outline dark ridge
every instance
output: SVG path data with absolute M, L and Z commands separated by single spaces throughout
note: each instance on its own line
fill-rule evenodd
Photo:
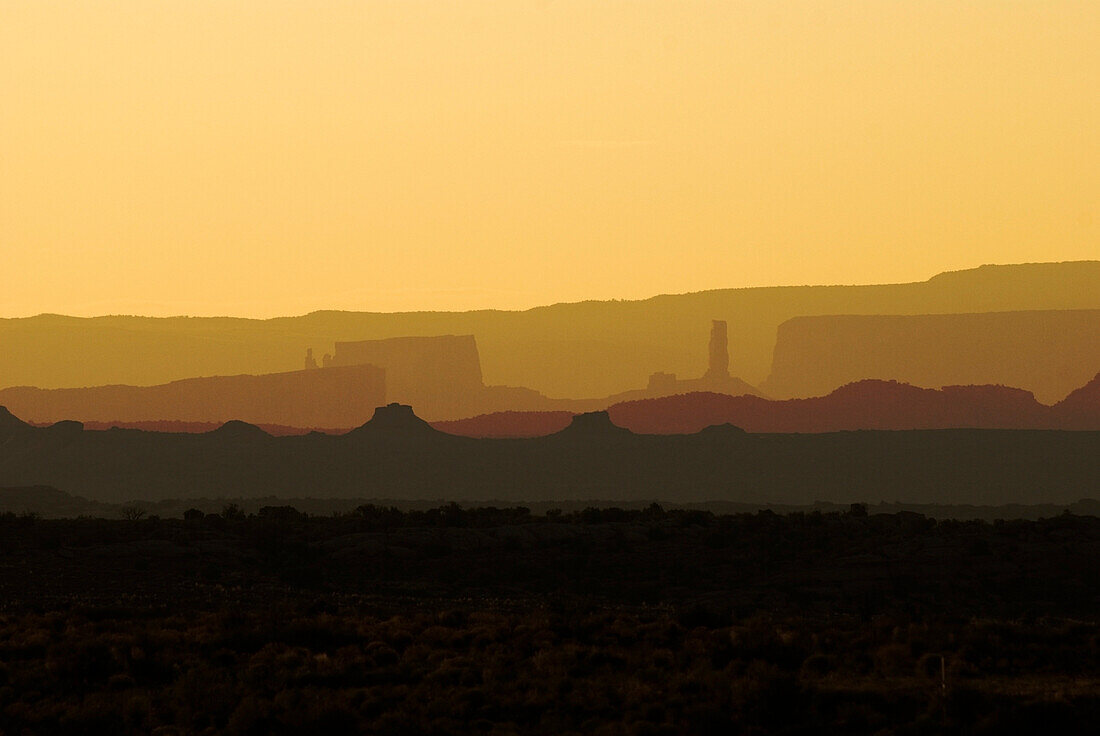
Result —
M 84 426 L 82 422 L 71 420 L 63 420 L 55 423 L 46 428 L 48 431 L 58 433 L 76 433 L 83 432 Z
M 371 419 L 361 426 L 349 432 L 347 436 L 359 437 L 370 436 L 422 437 L 439 436 L 443 434 L 415 414 L 411 406 L 394 402 L 384 406 L 377 407 Z
M 580 438 L 599 437 L 623 437 L 633 435 L 631 431 L 613 423 L 607 411 L 595 411 L 575 415 L 569 425 L 564 429 L 551 436 L 560 437 L 576 437 Z

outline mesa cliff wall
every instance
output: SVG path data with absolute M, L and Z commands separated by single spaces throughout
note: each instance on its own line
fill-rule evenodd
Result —
M 761 389 L 775 398 L 799 398 L 825 395 L 843 385 L 864 379 L 894 380 L 930 388 L 952 385 L 999 384 L 1031 391 L 1039 401 L 1051 405 L 1086 383 L 1100 371 L 1100 310 L 1066 310 L 906 316 L 866 316 L 854 315 L 792 318 L 779 327 L 771 374 Z
M 414 406 L 425 416 L 430 418 L 458 416 L 478 405 L 484 392 L 478 347 L 472 335 L 443 335 L 427 337 L 407 337 L 362 341 L 337 341 L 331 363 L 334 367 L 370 364 L 386 370 L 386 400 Z

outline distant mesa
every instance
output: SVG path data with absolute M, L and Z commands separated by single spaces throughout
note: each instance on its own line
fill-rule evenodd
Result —
M 864 379 L 893 380 L 916 387 L 1003 385 L 1030 391 L 1044 404 L 1054 404 L 1095 375 L 1100 363 L 1100 262 L 987 267 L 938 276 L 922 283 L 856 287 L 797 287 L 720 290 L 626 302 L 583 302 L 510 312 L 376 314 L 327 312 L 273 320 L 38 317 L 0 321 L 0 386 L 24 383 L 44 387 L 104 383 L 90 388 L 7 388 L 0 391 L 0 402 L 33 425 L 73 418 L 88 423 L 186 422 L 193 425 L 237 419 L 263 427 L 346 428 L 361 426 L 377 406 L 392 402 L 412 405 L 429 422 L 451 421 L 506 412 L 581 413 L 634 401 L 697 393 L 794 399 L 820 396 Z M 973 418 L 934 420 L 1002 423 L 1009 403 L 1025 413 L 1026 396 L 977 399 L 969 387 L 955 401 L 976 403 Z M 1085 427 L 1090 409 L 1066 405 L 1053 414 Z M 181 379 L 149 386 L 149 377 L 170 375 Z M 321 345 L 334 347 L 318 361 Z
M 1100 365 L 1100 310 L 1092 309 L 913 315 L 852 315 L 796 317 L 779 325 L 771 374 L 761 387 L 771 396 L 786 398 L 821 396 L 843 385 L 867 378 L 895 380 L 923 387 L 993 384 L 1018 387 L 1031 392 L 1043 403 L 1053 404 L 1090 379 Z
M 331 364 L 335 367 L 367 364 L 379 367 L 386 372 L 386 401 L 413 405 L 430 418 L 452 417 L 467 411 L 470 404 L 475 403 L 484 389 L 477 343 L 472 335 L 442 335 L 426 337 L 406 337 L 348 342 L 336 342 Z
M 728 374 L 728 349 L 724 322 L 717 320 L 713 324 L 710 367 L 703 379 L 679 380 L 667 373 L 667 380 L 651 379 L 649 387 L 603 398 L 577 399 L 552 399 L 528 388 L 505 386 L 486 386 L 483 381 L 477 342 L 472 335 L 448 335 L 405 337 L 335 343 L 335 353 L 330 361 L 333 366 L 372 365 L 386 371 L 386 400 L 416 406 L 418 414 L 433 422 L 457 421 L 473 417 L 512 411 L 559 412 L 566 417 L 579 412 L 598 410 L 624 400 L 706 389 L 741 394 L 759 394 L 755 388 Z
M 334 367 L 370 365 L 383 370 L 386 376 L 386 401 L 415 406 L 421 415 L 433 421 L 453 420 L 484 413 L 510 409 L 537 410 L 561 404 L 530 389 L 504 386 L 486 386 L 483 381 L 477 342 L 472 335 L 438 335 L 434 336 L 411 336 L 359 341 L 337 341 L 332 357 L 326 355 L 325 364 Z

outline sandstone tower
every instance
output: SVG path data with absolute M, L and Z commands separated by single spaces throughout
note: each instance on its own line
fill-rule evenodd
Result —
M 727 323 L 723 320 L 713 320 L 710 336 L 709 351 L 709 366 L 704 378 L 711 379 L 729 379 L 729 365 Z

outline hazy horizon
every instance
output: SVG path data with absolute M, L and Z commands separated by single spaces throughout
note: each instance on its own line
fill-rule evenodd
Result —
M 1096 258 L 1100 107 L 1096 103 L 1100 5 L 1070 1 L 884 3 L 860 0 L 558 2 L 261 2 L 257 0 L 88 3 L 13 0 L 0 5 L 0 161 L 0 250 L 11 278 L 0 296 L 0 314 L 288 315 L 329 308 L 374 311 L 509 309 L 590 299 L 626 299 L 752 285 L 898 283 L 983 264 Z
M 613 297 L 590 297 L 573 300 L 561 300 L 514 307 L 495 307 L 491 306 L 456 309 L 441 308 L 437 309 L 375 310 L 355 308 L 318 307 L 305 312 L 260 314 L 200 313 L 178 313 L 147 311 L 74 313 L 50 310 L 24 314 L 0 314 L 0 319 L 20 319 L 51 316 L 91 319 L 103 317 L 196 318 L 218 318 L 264 320 L 306 316 L 313 313 L 332 312 L 365 312 L 378 314 L 455 313 L 496 311 L 503 312 L 523 312 L 550 306 L 591 302 L 626 302 L 641 301 L 668 296 L 681 296 L 716 291 L 811 287 L 838 287 L 891 286 L 924 283 L 939 275 L 976 270 L 991 267 L 1004 267 L 1083 263 L 1100 263 L 1099 259 L 1082 259 L 1069 261 L 1052 261 L 1009 263 L 986 263 L 955 269 L 937 271 L 924 278 L 893 282 L 867 282 L 784 284 L 754 284 L 739 286 L 719 286 L 686 292 L 675 292 L 667 291 L 627 298 Z

